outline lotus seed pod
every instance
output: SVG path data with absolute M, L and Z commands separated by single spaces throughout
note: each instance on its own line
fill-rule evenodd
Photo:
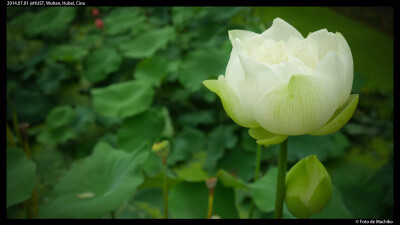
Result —
M 152 151 L 158 155 L 160 157 L 164 159 L 165 158 L 169 155 L 170 148 L 170 144 L 168 140 L 166 140 L 156 143 L 154 143 L 152 147 Z
M 217 183 L 218 179 L 217 177 L 212 177 L 214 178 L 210 178 L 206 180 L 205 179 L 206 186 L 207 184 L 208 189 L 214 189 Z
M 309 218 L 311 215 L 319 212 L 327 206 L 331 199 L 332 193 L 332 183 L 329 175 L 322 163 L 318 160 L 316 155 L 312 155 L 301 160 L 293 166 L 286 176 L 286 187 L 285 200 L 288 208 L 291 213 L 298 218 Z

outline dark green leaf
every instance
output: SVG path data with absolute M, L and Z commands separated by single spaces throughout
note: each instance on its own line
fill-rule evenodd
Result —
M 80 61 L 87 55 L 88 51 L 87 49 L 81 46 L 69 45 L 60 45 L 53 48 L 52 49 L 49 54 L 52 58 L 59 61 L 70 62 L 78 62 Z
M 205 182 L 194 183 L 182 182 L 174 187 L 170 192 L 169 197 L 169 208 L 172 218 L 181 218 L 202 219 L 206 218 L 207 214 L 208 202 L 208 191 Z M 238 214 L 236 209 L 234 205 L 234 193 L 232 188 L 226 188 L 222 185 L 217 183 L 215 188 L 214 195 L 213 215 L 217 215 L 224 219 L 233 219 L 238 218 Z
M 75 14 L 76 8 L 72 7 L 50 7 L 45 9 L 35 14 L 34 18 L 30 21 L 26 27 L 26 33 L 31 36 L 36 36 L 42 34 L 46 36 L 54 35 L 63 32 L 67 27 L 71 21 L 75 18 Z
M 134 58 L 142 58 L 151 56 L 158 50 L 165 47 L 167 43 L 175 37 L 175 30 L 171 27 L 166 27 L 159 29 L 155 29 L 141 35 L 131 41 L 126 42 L 119 45 L 119 49 L 125 57 Z
M 119 148 L 130 151 L 140 145 L 146 142 L 150 147 L 162 133 L 165 124 L 163 115 L 155 109 L 149 109 L 147 111 L 132 117 L 127 118 L 123 120 L 122 127 L 117 132 Z
M 348 219 L 353 218 L 352 214 L 350 212 L 347 208 L 344 203 L 341 195 L 339 191 L 335 186 L 333 186 L 332 193 L 332 198 L 329 204 L 320 212 L 316 214 L 311 216 L 311 218 L 322 219 Z
M 197 152 L 199 153 L 195 154 L 192 160 L 187 162 L 184 164 L 174 168 L 174 172 L 178 175 L 178 177 L 186 181 L 193 182 L 203 181 L 209 178 L 211 178 L 210 177 L 207 172 L 203 170 L 203 168 L 205 161 L 205 156 L 204 152 Z
M 116 35 L 121 34 L 128 31 L 132 29 L 137 29 L 137 26 L 141 25 L 144 21 L 145 17 L 140 13 L 139 8 L 130 7 L 128 8 L 119 8 L 112 11 L 104 20 L 105 33 L 109 35 Z
M 101 47 L 90 54 L 84 63 L 85 72 L 84 73 L 85 77 L 91 82 L 94 83 L 105 80 L 108 75 L 116 71 L 120 68 L 122 61 L 122 57 L 114 48 Z
M 192 154 L 200 150 L 204 150 L 206 143 L 206 137 L 204 133 L 199 130 L 191 128 L 186 127 L 175 137 L 172 146 L 171 152 L 167 159 L 168 165 L 173 165 L 178 162 L 188 159 Z
M 146 82 L 157 87 L 160 86 L 161 83 L 163 79 L 167 73 L 168 65 L 169 62 L 168 59 L 162 56 L 155 55 L 150 58 L 145 59 L 140 62 L 139 63 L 135 68 L 135 70 L 134 77 L 139 80 Z
M 224 157 L 220 159 L 218 166 L 218 168 L 223 169 L 231 173 L 232 174 L 234 174 L 241 179 L 247 182 L 254 178 L 255 163 L 256 157 L 254 153 L 247 152 L 242 150 L 239 148 L 235 148 L 233 149 L 225 152 L 225 153 Z M 247 166 L 242 166 L 245 165 Z
M 179 70 L 178 75 L 180 83 L 189 91 L 192 92 L 199 90 L 202 85 L 202 81 L 212 77 L 214 79 L 220 75 L 225 73 L 225 69 L 229 58 L 229 53 L 215 48 L 201 48 L 195 51 L 191 51 L 184 59 Z
M 124 118 L 136 115 L 143 112 L 150 107 L 151 103 L 152 104 L 154 92 L 151 86 L 142 82 L 132 81 L 120 82 L 122 83 L 113 84 L 107 87 L 102 88 L 92 89 L 91 92 L 93 96 L 93 101 L 94 109 L 99 113 L 105 116 Z
M 15 149 L 7 148 L 7 207 L 8 207 L 26 200 L 30 198 L 35 184 L 35 176 L 36 166 L 31 160 L 27 158 L 23 150 L 19 149 Z
M 133 196 L 136 187 L 143 182 L 143 176 L 138 166 L 147 158 L 150 151 L 146 148 L 140 147 L 131 153 L 127 153 L 123 151 L 114 149 L 106 143 L 102 142 L 97 144 L 92 155 L 82 162 L 74 164 L 70 170 L 60 181 L 55 187 L 54 193 L 57 197 L 50 201 L 50 203 L 44 204 L 39 207 L 39 216 L 42 218 L 97 218 L 109 213 L 119 207 L 123 203 Z
M 342 155 L 346 149 L 350 144 L 347 138 L 341 132 L 337 132 L 331 135 L 317 136 L 304 135 L 300 136 L 291 136 L 288 138 L 289 144 L 288 161 L 293 162 L 302 159 L 312 154 L 316 154 L 319 160 L 324 161 L 330 158 L 335 158 Z
M 19 89 L 19 90 L 12 93 L 11 96 L 17 112 L 19 121 L 22 122 L 36 123 L 42 120 L 46 115 L 46 114 L 51 107 L 51 102 L 43 95 L 36 91 L 32 91 L 23 89 Z M 11 110 L 8 106 L 6 110 Z
M 75 113 L 72 107 L 68 105 L 64 105 L 66 106 L 59 106 L 52 109 L 49 113 L 46 118 L 46 124 L 51 127 L 54 128 L 58 128 L 64 126 L 65 126 L 71 123 L 75 117 Z
M 237 142 L 237 138 L 235 134 L 232 132 L 238 127 L 234 125 L 230 125 L 232 126 L 219 126 L 209 133 L 208 137 L 207 154 L 207 159 L 205 164 L 205 168 L 209 170 L 213 170 L 215 167 L 218 161 L 224 154 L 225 150 L 229 148 L 229 149 L 233 148 L 236 144 Z

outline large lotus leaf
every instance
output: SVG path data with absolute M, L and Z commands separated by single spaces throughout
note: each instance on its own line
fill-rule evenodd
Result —
M 145 172 L 146 176 L 151 178 L 154 177 L 160 173 L 164 168 L 164 164 L 163 166 L 162 160 L 157 154 L 153 153 L 151 153 L 143 165 L 143 171 Z
M 59 45 L 52 48 L 49 54 L 52 58 L 59 61 L 68 62 L 77 62 L 81 60 L 86 56 L 88 52 L 87 48 L 81 46 L 73 45 Z
M 218 48 L 201 48 L 190 52 L 184 59 L 179 70 L 178 75 L 179 80 L 182 85 L 188 90 L 192 92 L 199 90 L 202 85 L 202 81 L 203 81 L 209 78 L 215 78 L 220 75 L 225 73 L 225 71 L 229 56 L 229 52 L 222 51 Z
M 334 186 L 332 188 L 332 198 L 328 205 L 323 210 L 318 213 L 314 215 L 311 215 L 310 218 L 323 219 L 348 219 L 353 218 L 352 214 L 351 213 L 347 208 L 343 201 L 342 197 L 338 189 Z
M 104 20 L 105 33 L 108 35 L 115 35 L 124 33 L 132 29 L 136 29 L 136 27 L 140 25 L 144 22 L 145 18 L 140 12 L 137 8 L 130 7 L 128 8 L 119 8 L 112 11 Z
M 18 30 L 25 27 L 27 23 L 29 23 L 34 17 L 34 13 L 27 11 L 23 12 L 25 13 L 20 13 L 20 14 L 16 16 L 10 21 L 7 20 L 7 27 L 10 27 L 11 30 L 18 29 Z M 9 12 L 9 10 L 10 8 L 7 8 L 7 16 Z
M 271 167 L 263 177 L 259 179 L 255 183 L 248 185 L 251 187 L 253 199 L 257 207 L 261 210 L 266 212 L 273 211 L 275 206 L 276 188 L 277 177 L 278 171 L 276 167 Z
M 149 57 L 153 55 L 156 51 L 162 48 L 166 47 L 168 42 L 175 38 L 175 30 L 171 27 L 164 27 L 166 28 L 154 29 L 149 31 L 145 33 L 130 41 L 124 42 L 119 45 L 119 49 L 125 57 L 134 58 L 140 58 Z
M 207 159 L 204 167 L 208 170 L 212 171 L 216 166 L 219 159 L 223 157 L 226 149 L 230 149 L 234 147 L 237 142 L 237 138 L 234 131 L 237 126 L 233 125 L 231 126 L 219 126 L 210 132 L 208 137 L 207 154 Z
M 92 89 L 93 101 L 93 105 L 95 110 L 99 113 L 105 116 L 123 118 L 136 115 L 143 112 L 149 108 L 152 103 L 154 94 L 154 90 L 147 84 L 142 82 L 134 81 L 126 81 L 108 86 L 103 88 Z
M 385 211 L 385 204 L 383 199 L 388 192 L 388 189 L 374 178 L 374 176 L 378 175 L 374 170 L 364 165 L 346 161 L 337 162 L 331 167 L 326 166 L 331 177 L 332 181 L 341 193 L 344 203 L 355 218 L 378 218 Z M 393 176 L 385 181 L 388 182 L 393 181 Z M 393 171 L 393 165 L 391 165 L 389 171 Z M 392 184 L 389 186 L 393 186 L 393 182 Z M 380 174 L 381 178 L 382 174 Z
M 36 123 L 42 120 L 46 115 L 48 111 L 51 107 L 51 103 L 47 97 L 38 92 L 24 89 L 20 89 L 11 93 L 11 100 L 13 101 L 18 117 L 18 121 L 23 122 Z M 7 107 L 7 116 L 11 121 L 11 107 Z
M 77 105 L 75 109 L 75 117 L 71 125 L 74 130 L 79 133 L 84 133 L 87 129 L 90 123 L 94 122 L 95 118 L 95 113 L 89 108 L 83 105 Z
M 264 212 L 270 212 L 274 211 L 275 206 L 276 188 L 278 170 L 277 167 L 271 167 L 263 177 L 254 183 L 249 185 L 252 190 L 252 196 L 254 201 L 257 208 Z M 283 218 L 295 218 L 288 210 L 284 203 L 283 214 Z
M 172 7 L 171 12 L 172 10 L 172 21 L 175 26 L 182 26 L 194 21 L 195 21 L 194 18 L 198 18 L 204 16 L 204 13 L 201 13 L 201 12 L 203 8 L 201 7 Z
M 163 78 L 164 78 L 168 71 L 168 67 L 169 63 L 168 59 L 162 56 L 155 55 L 150 58 L 144 59 L 135 67 L 135 71 L 134 76 L 136 79 L 141 80 L 157 87 L 161 84 Z
M 192 128 L 186 127 L 174 138 L 172 148 L 167 160 L 168 165 L 173 165 L 176 163 L 187 159 L 194 153 L 204 149 L 207 142 L 206 135 L 202 131 Z
M 207 215 L 208 203 L 208 190 L 204 182 L 193 183 L 181 182 L 172 189 L 169 194 L 169 211 L 172 218 L 204 219 Z M 213 215 L 217 215 L 224 219 L 233 219 L 238 218 L 238 213 L 235 207 L 234 198 L 234 193 L 233 189 L 224 187 L 224 185 L 217 183 L 214 192 Z
M 75 117 L 75 113 L 73 108 L 72 107 L 68 105 L 63 105 L 65 106 L 59 106 L 54 108 L 50 111 L 46 117 L 46 124 L 50 127 L 54 128 L 58 128 L 64 126 L 65 126 L 71 123 Z
M 135 116 L 124 119 L 121 128 L 117 131 L 118 143 L 119 148 L 129 151 L 146 142 L 150 147 L 154 141 L 155 142 L 157 138 L 161 136 L 165 124 L 163 114 L 155 109 L 151 108 L 145 112 Z
M 224 170 L 219 170 L 217 174 L 217 176 L 224 185 L 224 186 L 228 187 L 239 188 L 246 188 L 246 183 L 244 183 L 241 179 L 236 177 Z
M 58 34 L 64 31 L 72 20 L 75 18 L 76 8 L 72 7 L 50 7 L 44 9 L 36 14 L 30 22 L 26 26 L 25 30 L 28 35 L 33 36 L 40 35 L 42 34 L 46 36 Z
M 240 148 L 234 148 L 234 149 L 226 151 L 224 157 L 222 157 L 218 163 L 218 167 L 219 169 L 223 169 L 236 176 L 244 181 L 249 182 L 254 176 L 256 154 L 241 150 Z M 242 166 L 245 165 L 247 166 Z
M 80 36 L 72 36 L 73 40 L 72 43 L 76 46 L 80 46 L 81 48 L 88 49 L 92 49 L 101 45 L 104 44 L 105 44 L 106 39 L 104 40 L 103 37 L 98 33 L 95 33 L 91 34 L 87 34 Z M 105 42 L 103 43 L 103 41 Z
M 88 56 L 84 62 L 84 75 L 90 82 L 94 83 L 102 81 L 107 78 L 108 75 L 116 71 L 120 68 L 122 61 L 122 57 L 115 49 L 106 47 L 102 47 L 95 50 Z
M 155 188 L 163 189 L 164 172 L 160 172 L 159 174 L 151 178 L 146 176 L 146 178 L 144 182 L 138 187 L 138 190 L 142 189 Z M 167 187 L 169 191 L 170 190 L 177 184 L 183 181 L 182 180 L 174 174 L 172 174 L 170 169 L 169 168 L 167 173 L 168 175 Z
M 132 197 L 137 186 L 143 182 L 144 178 L 139 166 L 147 159 L 150 150 L 142 146 L 137 148 L 130 153 L 112 148 L 108 143 L 100 142 L 95 147 L 92 155 L 88 157 L 82 162 L 78 162 L 74 163 L 69 171 L 54 188 L 54 193 L 56 197 L 49 202 L 42 204 L 39 208 L 39 216 L 43 218 L 98 218 L 116 209 Z
M 48 95 L 56 93 L 59 89 L 61 81 L 66 78 L 68 77 L 69 73 L 68 69 L 62 64 L 58 63 L 54 63 L 47 65 L 44 69 L 43 73 L 39 75 L 36 81 L 36 83 L 39 87 L 39 88 L 44 94 Z M 32 68 L 34 67 L 29 67 Z M 33 72 L 34 74 L 34 69 Z
M 19 149 L 15 149 L 7 148 L 7 186 L 6 184 L 7 192 L 7 207 L 11 206 L 26 200 L 30 198 L 35 184 L 35 176 L 36 166 L 31 160 L 27 158 L 23 150 Z
M 137 191 L 134 196 L 130 201 L 128 205 L 115 213 L 116 217 L 119 219 L 163 219 L 163 188 L 147 188 L 145 189 L 141 189 Z
M 41 144 L 46 145 L 53 145 L 59 143 L 64 143 L 74 138 L 76 138 L 77 134 L 76 132 L 68 127 L 64 126 L 66 127 L 61 127 L 48 130 L 47 130 L 40 132 L 38 136 L 36 136 L 36 140 Z
M 236 14 L 240 12 L 242 10 L 247 8 L 243 7 L 234 7 L 228 6 L 230 7 L 204 7 L 204 9 L 207 13 L 209 16 L 209 18 L 217 22 L 222 22 L 220 21 L 226 20 L 231 18 Z M 220 13 L 222 11 L 225 13 Z M 249 8 L 246 9 L 250 10 Z
M 330 158 L 335 158 L 343 155 L 346 149 L 350 144 L 346 136 L 339 132 L 330 135 L 320 136 L 312 136 L 308 135 L 296 136 L 290 136 L 288 139 L 289 144 L 288 161 L 293 162 L 304 158 L 312 154 L 314 154 L 322 161 L 326 160 Z M 270 150 L 269 148 L 266 150 Z
M 194 127 L 198 125 L 199 124 L 203 124 L 208 125 L 214 122 L 215 120 L 215 116 L 212 111 L 208 110 L 203 110 L 201 111 L 197 111 L 186 113 L 179 117 L 178 122 L 183 125 L 193 126 Z
M 184 164 L 178 166 L 174 168 L 174 172 L 178 175 L 178 177 L 186 181 L 193 182 L 203 181 L 211 177 L 209 175 L 203 168 L 206 158 L 205 153 L 203 152 L 197 152 L 199 153 L 195 154 L 192 160 L 188 161 Z

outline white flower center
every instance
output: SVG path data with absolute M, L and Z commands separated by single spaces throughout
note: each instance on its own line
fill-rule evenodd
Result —
M 253 58 L 257 60 L 270 66 L 276 64 L 278 64 L 282 62 L 286 62 L 288 59 L 288 57 L 285 43 L 282 41 L 277 42 L 273 40 L 264 40 L 262 44 L 251 53 Z
M 305 66 L 313 71 L 318 62 L 318 46 L 313 40 L 309 39 L 300 40 L 300 39 L 292 37 L 286 42 L 282 41 L 276 41 L 272 39 L 265 39 L 259 36 L 255 36 L 244 45 L 244 48 L 249 55 L 254 59 L 269 66 L 271 66 L 290 61 L 290 59 L 296 58 L 303 62 Z

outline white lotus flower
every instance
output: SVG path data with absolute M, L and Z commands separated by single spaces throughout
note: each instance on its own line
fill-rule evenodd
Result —
M 353 61 L 351 51 L 344 37 L 339 33 L 334 34 L 324 29 L 311 33 L 306 39 L 292 26 L 280 18 L 276 18 L 273 22 L 272 26 L 261 34 L 243 30 L 229 30 L 229 37 L 233 47 L 226 70 L 225 76 L 220 75 L 218 80 L 209 80 L 203 81 L 204 85 L 219 96 L 228 115 L 240 126 L 250 128 L 250 135 L 259 140 L 259 144 L 269 145 L 278 143 L 286 139 L 288 135 L 301 135 L 306 134 L 323 135 L 335 132 L 347 123 L 353 114 L 358 102 L 358 95 L 350 95 L 353 81 Z

